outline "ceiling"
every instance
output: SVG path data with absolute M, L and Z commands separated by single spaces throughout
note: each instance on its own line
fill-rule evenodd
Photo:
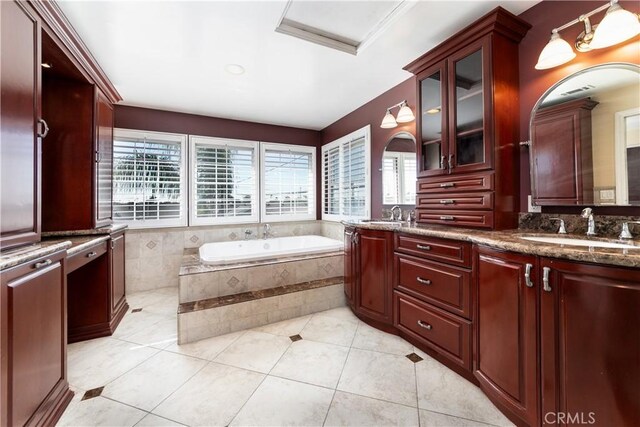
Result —
M 123 104 L 242 120 L 320 130 L 411 76 L 402 67 L 500 4 L 517 15 L 539 2 L 534 0 L 511 1 L 415 1 L 383 25 L 372 21 L 371 16 L 383 17 L 403 1 L 296 1 L 290 4 L 286 1 L 86 1 L 57 0 L 63 11 L 124 99 Z M 327 31 L 361 39 L 373 25 L 382 30 L 354 55 L 275 32 L 288 7 L 300 16 L 311 17 L 314 28 L 325 26 Z M 233 75 L 224 70 L 227 64 L 239 64 L 246 70 L 244 74 Z M 358 19 L 367 16 L 368 28 Z

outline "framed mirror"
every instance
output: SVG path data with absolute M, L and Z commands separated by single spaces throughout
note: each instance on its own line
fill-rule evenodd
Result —
M 547 90 L 534 106 L 530 121 L 530 157 L 532 202 L 537 205 L 603 205 L 640 206 L 640 66 L 626 63 L 607 63 L 584 69 L 563 79 Z
M 382 160 L 382 186 L 383 194 L 382 201 L 383 205 L 415 205 L 416 193 L 416 172 L 417 168 L 416 147 L 416 141 L 413 135 L 407 132 L 400 132 L 393 135 L 387 143 L 384 150 Z

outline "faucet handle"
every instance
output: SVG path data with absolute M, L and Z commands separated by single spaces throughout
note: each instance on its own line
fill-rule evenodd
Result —
M 559 218 L 550 218 L 551 221 L 559 221 L 560 223 L 559 229 L 558 230 L 558 234 L 567 234 L 567 231 L 565 227 L 565 223 L 563 219 Z
M 626 221 L 622 223 L 621 232 L 619 236 L 620 239 L 633 239 L 633 235 L 630 231 L 629 228 L 629 224 L 640 224 L 640 221 Z

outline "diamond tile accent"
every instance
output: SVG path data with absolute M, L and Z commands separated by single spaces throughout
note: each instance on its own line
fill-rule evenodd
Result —
M 94 398 L 100 396 L 104 388 L 104 386 L 92 389 L 86 391 L 81 400 L 83 401 L 86 400 Z
M 234 276 L 227 281 L 228 286 L 234 287 L 240 283 L 240 280 Z
M 287 271 L 289 270 L 284 269 L 286 270 L 284 270 L 280 273 L 280 277 L 284 279 L 285 279 L 291 274 Z
M 289 337 L 293 343 L 294 342 L 299 341 L 303 339 L 300 334 L 296 334 Z
M 232 240 L 236 240 L 238 236 L 237 235 L 234 231 L 227 236 Z
M 134 308 L 136 309 L 132 309 L 131 313 L 135 313 L 140 312 L 144 309 L 140 308 Z
M 157 246 L 157 243 L 155 241 L 151 240 L 152 241 L 149 241 L 146 245 L 148 248 L 152 250 L 153 249 Z
M 192 235 L 189 240 L 193 243 L 196 243 L 199 239 L 196 235 Z
M 322 266 L 322 268 L 324 271 L 328 273 L 329 272 L 333 269 L 333 266 L 329 263 L 326 264 Z
M 417 363 L 423 360 L 424 359 L 417 354 L 415 353 L 411 353 L 405 356 L 414 363 Z

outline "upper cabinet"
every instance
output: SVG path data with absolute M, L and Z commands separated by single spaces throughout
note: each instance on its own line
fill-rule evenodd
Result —
M 417 124 L 421 140 L 418 144 L 418 177 L 417 204 L 418 222 L 487 228 L 510 228 L 516 225 L 518 190 L 518 125 L 519 121 L 518 82 L 518 44 L 531 26 L 500 6 L 404 68 L 417 76 L 420 111 L 417 115 Z M 424 197 L 434 193 L 442 194 L 441 200 Z M 483 200 L 491 203 L 467 203 L 472 199 Z M 481 181 L 486 184 L 470 186 L 470 181 Z M 468 191 L 482 191 L 476 194 Z
M 113 106 L 100 90 L 96 89 L 95 120 L 95 170 L 94 197 L 95 201 L 94 214 L 94 218 L 96 226 L 106 225 L 110 223 L 112 218 L 112 184 L 114 111 Z

